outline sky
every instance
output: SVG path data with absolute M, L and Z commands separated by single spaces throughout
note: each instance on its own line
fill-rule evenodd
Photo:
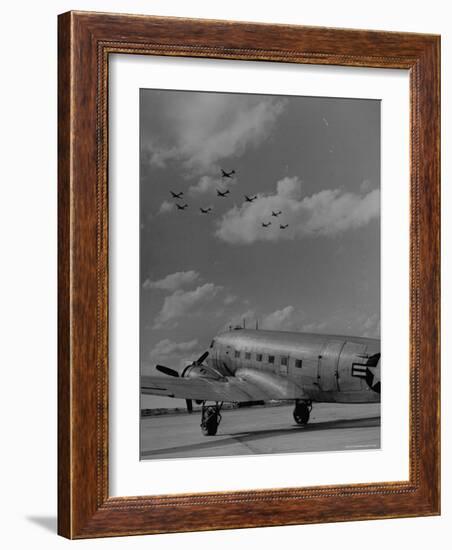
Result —
M 380 337 L 380 102 L 376 100 L 259 95 L 141 89 L 140 97 L 140 275 L 141 279 L 140 318 L 141 359 L 177 367 L 200 357 L 218 332 L 245 319 L 248 327 L 254 327 L 257 319 L 260 328 Z M 221 169 L 236 172 L 232 178 L 221 178 Z M 217 196 L 216 189 L 231 191 L 223 198 Z M 180 200 L 173 199 L 170 192 L 184 192 Z M 244 201 L 244 195 L 257 197 L 252 203 Z M 176 209 L 176 203 L 189 205 L 183 210 Z M 200 207 L 213 209 L 207 214 L 200 213 Z M 282 212 L 277 218 L 271 215 L 272 210 Z

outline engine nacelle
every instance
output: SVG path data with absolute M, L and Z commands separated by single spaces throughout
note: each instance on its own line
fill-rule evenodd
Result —
M 188 378 L 194 378 L 198 377 L 207 378 L 213 380 L 218 380 L 224 377 L 213 369 L 207 366 L 194 364 L 190 364 L 182 372 L 181 377 Z

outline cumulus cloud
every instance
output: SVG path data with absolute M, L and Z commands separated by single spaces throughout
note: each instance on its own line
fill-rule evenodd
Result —
M 189 193 L 193 196 L 204 194 L 206 193 L 215 194 L 217 189 L 222 190 L 226 190 L 225 183 L 221 177 L 212 176 L 208 175 L 204 175 L 199 179 L 197 183 L 189 187 Z M 228 179 L 228 187 L 237 183 L 237 178 L 236 177 Z
M 245 149 L 259 145 L 269 134 L 275 121 L 284 110 L 285 100 L 269 98 L 242 97 L 225 94 L 199 94 L 201 93 L 167 95 L 165 104 L 161 106 L 164 111 L 166 132 L 164 142 L 161 136 L 147 136 L 145 145 L 148 151 L 150 164 L 160 167 L 165 167 L 168 161 L 179 161 L 187 171 L 187 176 L 218 172 L 218 164 L 221 160 L 241 155 Z
M 186 315 L 195 313 L 207 302 L 214 298 L 223 287 L 217 286 L 212 283 L 208 283 L 198 286 L 195 290 L 185 291 L 180 289 L 165 298 L 162 308 L 155 321 L 154 328 L 161 328 L 176 321 L 179 318 Z
M 327 323 L 324 321 L 314 321 L 310 322 L 306 322 L 301 325 L 301 331 L 309 333 L 321 333 L 326 331 L 327 329 Z
M 368 179 L 364 179 L 361 184 L 360 186 L 360 190 L 365 193 L 370 191 L 372 188 L 372 182 Z
M 233 316 L 224 326 L 222 330 L 227 330 L 231 327 L 242 326 L 245 319 L 247 328 L 254 328 L 257 319 L 260 329 L 266 330 L 289 331 L 312 333 L 347 335 L 375 338 L 380 338 L 380 317 L 378 312 L 370 314 L 356 311 L 337 311 L 324 320 L 308 316 L 304 311 L 291 305 L 288 305 L 274 311 L 257 313 L 253 308 Z
M 161 205 L 158 212 L 159 214 L 163 214 L 171 212 L 173 209 L 174 211 L 174 203 L 170 202 L 165 200 Z
M 224 305 L 230 305 L 234 303 L 237 299 L 237 296 L 230 294 L 226 296 L 223 301 Z
M 264 316 L 260 324 L 263 329 L 272 330 L 287 330 L 296 328 L 297 322 L 295 318 L 295 308 L 289 305 L 279 310 L 277 310 Z
M 260 240 L 275 242 L 282 239 L 293 239 L 319 235 L 330 237 L 354 228 L 362 227 L 379 216 L 380 206 L 380 193 L 377 189 L 364 193 L 357 194 L 336 189 L 324 190 L 310 196 L 303 197 L 301 180 L 296 177 L 286 177 L 276 183 L 276 191 L 272 194 L 259 194 L 257 199 L 251 203 L 244 203 L 240 206 L 235 206 L 224 214 L 217 224 L 216 235 L 219 239 L 232 244 L 249 244 Z M 277 219 L 271 216 L 272 211 L 281 210 L 282 214 Z M 261 224 L 272 220 L 272 225 L 264 229 Z M 290 225 L 285 231 L 279 228 L 280 223 Z
M 362 335 L 365 337 L 376 338 L 380 338 L 380 314 L 375 313 L 362 320 Z
M 285 177 L 278 181 L 276 185 L 277 189 L 277 195 L 283 199 L 292 200 L 300 200 L 302 194 L 301 181 L 296 177 Z
M 200 277 L 198 272 L 191 270 L 190 271 L 176 272 L 168 275 L 162 279 L 155 281 L 148 279 L 144 280 L 143 287 L 146 290 L 152 290 L 156 289 L 161 290 L 174 291 L 191 285 L 198 281 Z
M 244 321 L 247 327 L 254 326 L 257 318 L 255 310 L 251 309 L 246 310 L 241 313 L 234 314 L 223 326 L 223 330 L 227 330 L 232 327 L 243 326 Z
M 156 344 L 149 354 L 149 360 L 155 364 L 161 363 L 176 366 L 183 366 L 191 362 L 202 353 L 201 348 L 197 339 L 180 342 L 175 342 L 169 339 L 163 339 Z
M 150 353 L 151 357 L 165 357 L 176 354 L 183 353 L 194 350 L 198 347 L 198 340 L 194 339 L 186 342 L 174 342 L 169 339 L 163 339 L 157 343 Z
M 296 310 L 293 306 L 287 306 L 283 308 L 269 313 L 259 314 L 253 309 L 249 309 L 238 314 L 233 315 L 224 326 L 224 330 L 230 329 L 228 327 L 243 326 L 244 321 L 247 328 L 254 328 L 257 320 L 259 328 L 269 330 L 296 330 L 300 328 L 302 314 Z
M 333 327 L 333 333 L 337 328 L 333 320 L 332 327 L 329 327 L 327 322 L 309 319 L 306 316 L 304 312 L 290 305 L 283 308 L 267 314 L 263 316 L 260 326 L 264 329 L 270 330 L 293 331 L 311 333 L 324 333 Z
M 331 315 L 325 320 L 314 319 L 304 320 L 300 325 L 300 330 L 304 332 L 323 333 L 358 336 L 361 337 L 380 338 L 380 317 L 378 313 L 367 314 L 363 312 L 350 312 L 338 311 Z

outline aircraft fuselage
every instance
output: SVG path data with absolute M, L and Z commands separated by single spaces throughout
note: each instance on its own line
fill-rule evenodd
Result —
M 380 402 L 380 340 L 357 337 L 260 330 L 236 329 L 221 333 L 212 341 L 207 362 L 207 366 L 224 375 L 240 377 L 241 374 L 258 382 L 260 377 L 272 378 L 275 384 L 284 384 L 287 399 L 297 399 L 321 402 L 363 403 L 370 402 Z

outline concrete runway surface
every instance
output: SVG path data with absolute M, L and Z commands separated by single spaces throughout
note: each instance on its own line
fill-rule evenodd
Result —
M 336 404 L 314 403 L 309 423 L 305 426 L 298 426 L 292 418 L 293 405 L 234 409 L 222 411 L 222 420 L 216 436 L 203 436 L 200 427 L 200 411 L 189 414 L 180 414 L 144 417 L 141 422 L 141 459 L 158 459 L 279 453 L 350 450 L 355 449 L 375 449 L 380 447 L 380 404 Z

